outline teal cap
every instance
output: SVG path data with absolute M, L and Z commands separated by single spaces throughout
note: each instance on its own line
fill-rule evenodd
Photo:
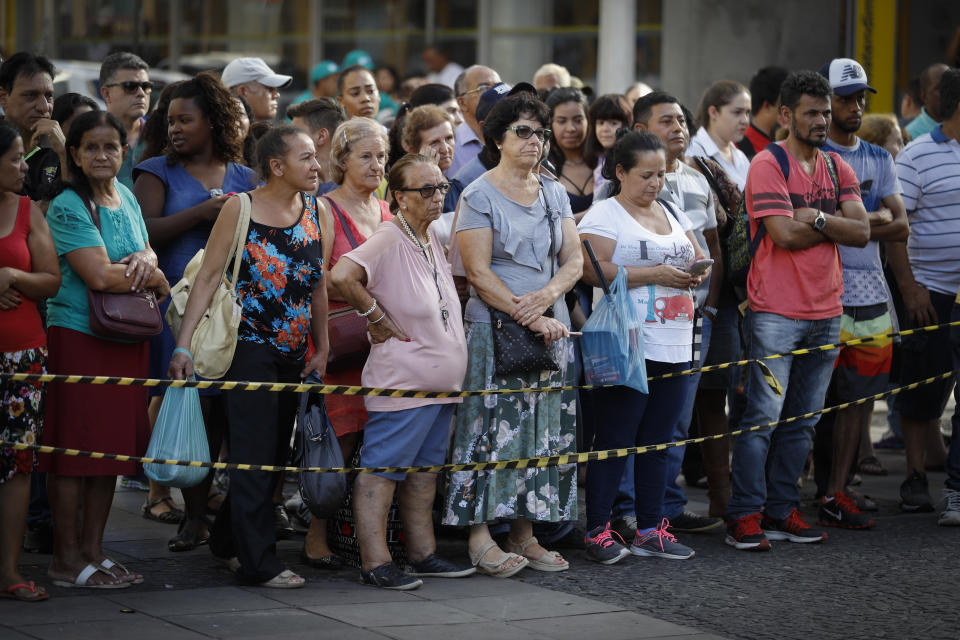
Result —
M 311 84 L 314 84 L 327 77 L 338 73 L 339 69 L 338 65 L 334 62 L 330 60 L 323 60 L 314 66 L 311 72 Z
M 374 63 L 372 57 L 366 52 L 360 49 L 350 51 L 345 57 L 342 64 L 343 68 L 355 65 L 361 65 L 372 71 L 374 68 Z

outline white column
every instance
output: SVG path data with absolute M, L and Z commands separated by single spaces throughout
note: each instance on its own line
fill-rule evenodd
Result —
M 597 93 L 601 95 L 607 93 L 620 93 L 635 80 L 636 5 L 634 0 L 600 0 L 599 15 Z
M 168 50 L 169 68 L 174 71 L 179 71 L 181 62 L 182 50 L 182 39 L 181 39 L 183 27 L 182 18 L 182 5 L 181 0 L 170 0 L 169 7 L 169 20 L 170 28 L 168 44 Z
M 311 73 L 313 66 L 323 59 L 322 32 L 322 12 L 323 0 L 310 0 L 309 29 L 309 63 L 307 67 L 308 76 Z

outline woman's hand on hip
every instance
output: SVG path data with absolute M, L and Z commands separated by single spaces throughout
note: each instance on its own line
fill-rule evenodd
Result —
M 367 329 L 370 335 L 370 340 L 372 344 L 379 344 L 384 342 L 391 338 L 395 338 L 400 341 L 409 342 L 410 338 L 405 335 L 395 324 L 388 315 L 384 312 L 383 319 L 375 323 L 368 322 Z
M 545 343 L 548 345 L 555 341 L 565 337 L 569 337 L 569 331 L 563 323 L 555 319 L 544 316 L 540 316 L 531 323 L 528 328 L 536 333 L 542 334 Z
M 512 299 L 516 306 L 511 314 L 514 319 L 522 326 L 528 326 L 544 313 L 555 301 L 544 289 L 539 289 L 522 296 L 514 296 Z

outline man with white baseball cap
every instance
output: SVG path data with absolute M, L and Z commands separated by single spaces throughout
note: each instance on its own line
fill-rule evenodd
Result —
M 242 57 L 234 60 L 225 67 L 221 75 L 222 83 L 239 96 L 247 100 L 251 107 L 256 121 L 276 119 L 279 94 L 279 89 L 288 86 L 292 81 L 292 77 L 275 73 L 260 57 Z
M 900 184 L 891 154 L 886 150 L 859 138 L 856 134 L 862 123 L 867 91 L 874 92 L 861 65 L 853 59 L 838 58 L 821 67 L 820 74 L 827 78 L 833 90 L 830 121 L 825 149 L 836 153 L 852 168 L 860 183 L 860 194 L 870 222 L 870 240 L 865 247 L 839 245 L 844 289 L 842 294 L 841 339 L 845 341 L 893 331 L 892 319 L 888 309 L 888 295 L 878 243 L 901 243 L 907 239 L 909 228 Z M 874 403 L 870 401 L 822 417 L 816 428 L 814 452 L 817 467 L 822 472 L 817 476 L 818 495 L 822 494 L 818 520 L 821 525 L 852 529 L 870 529 L 875 521 L 859 510 L 857 493 L 847 487 L 849 473 L 856 459 L 861 437 L 868 437 Z M 829 405 L 851 402 L 886 391 L 892 357 L 892 339 L 886 338 L 839 349 L 827 400 Z M 867 505 L 861 497 L 860 505 Z

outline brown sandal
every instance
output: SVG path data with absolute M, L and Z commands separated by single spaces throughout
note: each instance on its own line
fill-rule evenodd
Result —
M 167 524 L 179 524 L 184 517 L 184 511 L 178 508 L 173 502 L 170 496 L 166 496 L 152 501 L 148 500 L 141 507 L 141 514 L 146 519 Z M 159 514 L 154 514 L 151 509 L 161 504 L 165 504 L 168 510 Z

